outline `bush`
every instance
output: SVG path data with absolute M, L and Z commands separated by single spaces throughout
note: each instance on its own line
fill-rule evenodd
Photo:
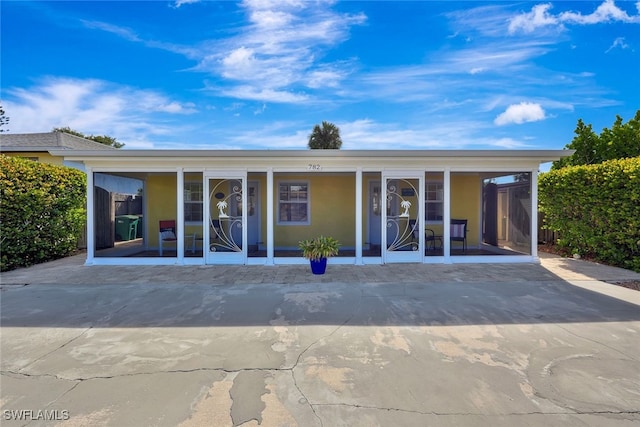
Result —
M 605 263 L 640 272 L 640 157 L 625 159 L 613 160 L 594 165 L 582 166 L 573 166 L 551 171 L 540 176 L 539 181 L 539 198 L 540 210 L 545 216 L 544 227 L 560 232 L 560 238 L 557 243 L 561 249 Z
M 70 168 L 35 162 L 19 158 L 0 155 L 0 219 L 1 235 L 0 240 L 1 262 L 1 272 L 67 256 L 75 251 L 86 219 L 86 177 L 83 172 Z

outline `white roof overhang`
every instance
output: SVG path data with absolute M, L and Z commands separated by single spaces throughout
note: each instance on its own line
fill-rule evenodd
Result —
M 473 170 L 481 170 L 485 168 L 510 168 L 514 170 L 529 170 L 543 163 L 554 161 L 572 154 L 573 150 L 127 150 L 67 150 L 50 150 L 53 156 L 61 156 L 70 161 L 79 161 L 92 168 L 120 168 L 128 170 L 154 168 L 198 168 L 209 169 L 213 168 L 263 170 L 267 168 L 299 170 L 308 170 L 312 166 L 317 166 L 316 170 L 354 170 L 358 167 L 369 169 L 442 169 L 446 167 Z

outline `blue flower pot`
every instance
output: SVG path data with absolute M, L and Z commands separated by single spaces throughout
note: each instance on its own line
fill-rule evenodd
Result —
M 311 269 L 313 274 L 321 275 L 325 273 L 327 262 L 327 258 L 323 258 L 319 260 L 310 260 Z

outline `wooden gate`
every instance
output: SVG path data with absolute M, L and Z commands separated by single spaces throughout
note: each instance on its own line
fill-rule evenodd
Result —
M 115 239 L 115 207 L 113 194 L 99 187 L 95 187 L 94 195 L 95 235 L 95 250 L 114 247 Z

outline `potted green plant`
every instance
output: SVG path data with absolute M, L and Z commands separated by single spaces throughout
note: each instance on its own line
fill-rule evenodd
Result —
M 310 260 L 310 264 L 313 274 L 324 274 L 326 269 L 327 258 L 338 254 L 340 243 L 332 237 L 319 236 L 312 239 L 303 240 L 299 242 L 299 249 L 301 249 L 304 257 Z

